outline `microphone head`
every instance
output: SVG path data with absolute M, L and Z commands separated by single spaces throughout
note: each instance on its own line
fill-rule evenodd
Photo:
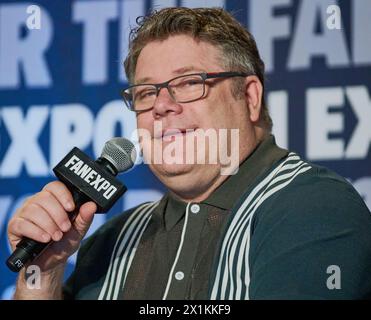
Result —
M 130 140 L 120 137 L 116 137 L 106 142 L 104 147 L 102 151 L 101 157 L 106 159 L 115 167 L 118 172 L 122 172 L 127 170 L 131 168 L 134 164 L 136 160 L 136 150 L 134 144 Z

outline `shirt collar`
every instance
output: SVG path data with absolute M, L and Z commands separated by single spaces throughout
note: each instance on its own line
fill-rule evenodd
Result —
M 231 210 L 236 202 L 247 190 L 254 182 L 257 178 L 263 174 L 273 166 L 277 162 L 288 155 L 288 151 L 277 146 L 273 135 L 270 135 L 262 141 L 255 149 L 241 164 L 237 173 L 228 177 L 208 198 L 203 201 L 204 203 L 224 209 Z
M 184 216 L 187 204 L 188 203 L 184 202 L 177 198 L 168 191 L 162 198 L 159 203 L 159 204 L 154 211 L 152 218 L 156 224 L 159 224 L 168 231 L 174 227 L 182 218 Z
M 272 167 L 278 161 L 287 156 L 288 151 L 277 146 L 273 135 L 270 135 L 260 143 L 255 149 L 241 164 L 237 173 L 228 177 L 208 198 L 200 203 L 230 211 L 238 200 L 254 182 L 259 177 Z M 185 213 L 187 204 L 168 192 L 162 199 L 154 214 L 155 220 L 160 219 L 166 230 L 170 230 L 174 226 L 181 220 Z

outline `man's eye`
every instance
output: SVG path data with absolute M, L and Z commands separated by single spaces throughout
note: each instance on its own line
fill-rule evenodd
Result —
M 185 80 L 183 84 L 185 86 L 192 86 L 202 84 L 202 80 L 198 79 L 187 79 L 189 80 Z
M 154 95 L 156 95 L 156 90 L 152 89 L 147 89 L 139 91 L 136 94 L 137 99 L 144 99 L 150 97 Z
M 173 85 L 173 87 L 177 88 L 190 88 L 196 86 L 200 86 L 198 85 L 202 84 L 202 80 L 197 78 L 192 78 L 194 79 L 185 79 L 180 82 L 177 84 Z

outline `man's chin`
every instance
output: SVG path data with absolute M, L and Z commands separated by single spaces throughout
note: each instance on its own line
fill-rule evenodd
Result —
M 161 176 L 170 177 L 183 175 L 189 173 L 191 173 L 195 166 L 194 164 L 190 164 L 164 163 L 162 164 L 155 164 L 151 165 L 154 172 L 158 173 Z

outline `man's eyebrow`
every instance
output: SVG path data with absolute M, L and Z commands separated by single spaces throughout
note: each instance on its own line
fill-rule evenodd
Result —
M 185 66 L 187 67 L 182 67 L 173 71 L 174 75 L 181 75 L 190 72 L 194 71 L 195 72 L 204 72 L 204 70 L 198 67 L 194 66 Z M 143 77 L 145 78 L 141 78 L 134 83 L 136 84 L 151 83 L 151 77 Z
M 186 66 L 188 67 L 183 67 L 175 70 L 174 73 L 177 74 L 181 75 L 182 74 L 193 71 L 202 72 L 203 72 L 203 69 L 200 68 L 195 66 Z
M 150 78 L 151 77 L 146 77 L 142 78 L 138 79 L 140 80 L 134 81 L 133 85 L 135 85 L 149 82 Z

